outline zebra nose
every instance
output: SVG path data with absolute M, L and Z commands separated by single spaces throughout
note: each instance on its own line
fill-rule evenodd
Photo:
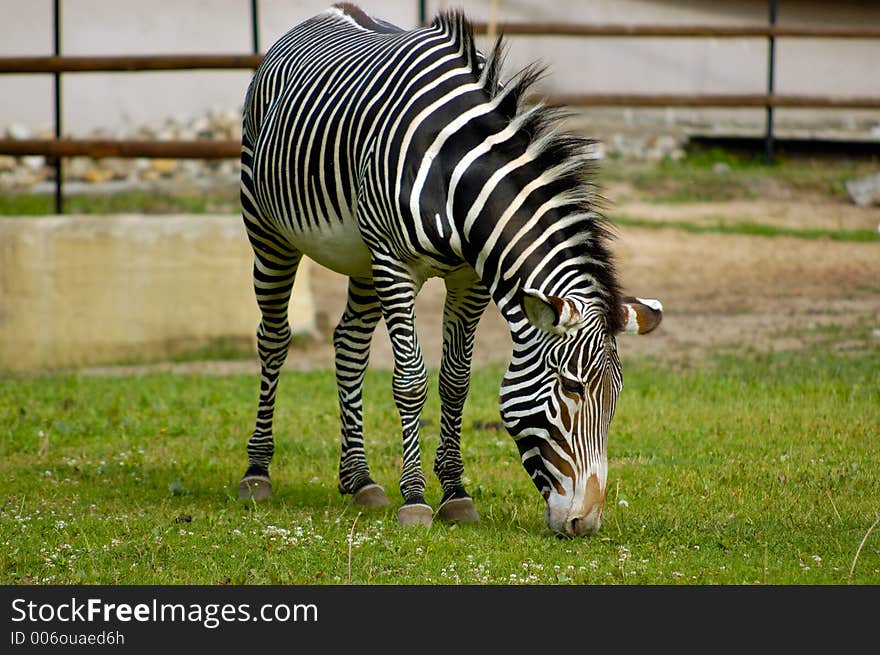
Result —
M 574 517 L 565 521 L 564 526 L 565 533 L 570 536 L 589 536 L 597 533 L 601 524 L 601 512 L 594 509 L 589 514 L 579 517 Z

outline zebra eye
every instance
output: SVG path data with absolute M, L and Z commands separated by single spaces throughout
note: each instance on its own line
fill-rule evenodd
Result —
M 578 380 L 570 378 L 564 376 L 560 376 L 560 382 L 564 391 L 575 395 L 583 395 L 584 391 L 584 384 Z

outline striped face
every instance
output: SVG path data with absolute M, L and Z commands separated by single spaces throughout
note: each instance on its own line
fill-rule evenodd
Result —
M 555 532 L 571 535 L 593 534 L 599 529 L 604 502 L 607 473 L 607 435 L 622 383 L 622 375 L 615 338 L 602 331 L 581 330 L 571 336 L 547 335 L 526 352 L 517 366 L 532 371 L 524 387 L 522 375 L 512 367 L 505 376 L 501 393 L 502 417 L 507 428 L 516 441 L 524 467 L 547 503 L 545 519 L 549 528 Z
M 550 530 L 564 535 L 579 536 L 594 534 L 600 528 L 607 478 L 607 436 L 623 381 L 615 334 L 606 327 L 606 320 L 600 314 L 576 308 L 578 303 L 537 294 L 534 304 L 525 303 L 525 310 L 531 325 L 515 337 L 513 358 L 502 383 L 500 397 L 502 420 L 517 444 L 523 465 L 546 502 L 545 519 Z M 625 322 L 623 330 L 638 333 L 650 332 L 659 324 L 662 310 L 657 302 L 631 299 L 620 306 L 621 316 L 636 315 L 631 330 Z

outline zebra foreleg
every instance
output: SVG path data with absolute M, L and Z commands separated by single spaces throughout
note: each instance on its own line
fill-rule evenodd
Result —
M 419 431 L 420 415 L 427 396 L 427 371 L 423 360 L 415 327 L 414 303 L 418 287 L 407 270 L 396 262 L 374 258 L 373 272 L 375 288 L 379 298 L 391 342 L 394 361 L 393 384 L 393 396 L 401 418 L 403 448 L 402 469 L 399 486 L 404 502 L 397 514 L 400 525 L 431 525 L 433 512 L 424 499 L 426 483 L 420 460 Z
M 480 519 L 471 498 L 464 488 L 462 477 L 464 469 L 461 456 L 460 443 L 463 410 L 469 388 L 475 332 L 480 319 L 490 299 L 489 293 L 480 282 L 469 286 L 457 286 L 457 278 L 451 277 L 447 279 L 447 292 L 444 310 L 443 329 L 443 343 L 439 379 L 439 390 L 441 401 L 441 418 L 440 439 L 433 468 L 444 490 L 438 515 L 441 519 L 451 521 L 475 522 Z
M 355 504 L 370 506 L 384 506 L 390 504 L 383 489 L 372 480 L 364 449 L 362 390 L 364 376 L 368 365 L 371 340 L 376 326 L 381 317 L 380 305 L 371 281 L 351 278 L 349 282 L 347 305 L 342 317 L 334 331 L 335 367 L 341 419 L 341 451 L 339 467 L 339 491 L 344 494 L 352 494 Z
M 265 243 L 258 247 L 252 236 L 252 242 L 255 246 L 254 287 L 257 301 L 262 317 L 257 332 L 257 348 L 261 366 L 261 378 L 258 411 L 254 430 L 247 444 L 249 466 L 239 484 L 239 498 L 262 500 L 271 496 L 271 483 L 269 477 L 269 465 L 274 453 L 273 420 L 278 379 L 282 367 L 286 359 L 291 340 L 291 332 L 288 320 L 288 305 L 301 254 L 287 251 L 282 259 L 277 250 L 267 251 Z

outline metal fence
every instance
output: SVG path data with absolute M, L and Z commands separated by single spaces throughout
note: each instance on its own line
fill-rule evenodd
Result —
M 603 94 L 590 93 L 548 96 L 543 99 L 549 103 L 577 106 L 764 108 L 766 113 L 764 141 L 766 162 L 772 162 L 774 154 L 774 109 L 779 107 L 850 109 L 880 109 L 880 98 L 776 94 L 774 84 L 776 63 L 775 42 L 780 38 L 880 39 L 880 27 L 843 28 L 782 26 L 777 24 L 777 1 L 768 0 L 768 24 L 751 26 L 649 25 L 609 25 L 543 22 L 517 23 L 474 23 L 474 33 L 586 38 L 593 37 L 715 38 L 766 38 L 768 47 L 766 92 L 762 94 Z M 63 212 L 63 158 L 76 156 L 133 158 L 138 157 L 216 159 L 237 158 L 241 149 L 238 141 L 204 139 L 184 141 L 120 140 L 62 138 L 62 100 L 60 75 L 82 72 L 119 72 L 231 69 L 253 69 L 260 64 L 258 0 L 250 0 L 252 53 L 223 55 L 65 56 L 61 54 L 61 0 L 53 0 L 54 56 L 0 57 L 0 74 L 46 73 L 54 76 L 54 139 L 0 139 L 0 155 L 44 155 L 55 166 L 55 211 Z M 425 1 L 419 1 L 419 22 L 426 22 Z

